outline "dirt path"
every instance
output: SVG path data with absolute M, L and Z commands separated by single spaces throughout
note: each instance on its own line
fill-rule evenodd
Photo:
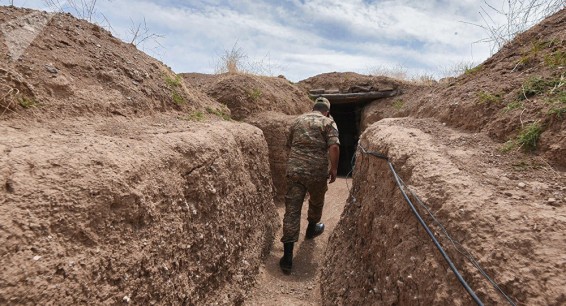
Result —
M 329 237 L 339 220 L 349 193 L 348 188 L 352 183 L 351 179 L 338 178 L 336 182 L 330 185 L 327 193 L 322 222 L 326 225 L 325 233 L 313 240 L 304 241 L 304 233 L 307 223 L 306 219 L 308 203 L 304 203 L 302 212 L 301 229 L 301 235 L 298 242 L 295 246 L 293 266 L 293 271 L 291 275 L 285 275 L 281 272 L 278 263 L 283 251 L 282 245 L 279 240 L 281 236 L 281 227 L 276 237 L 273 247 L 264 264 L 260 269 L 256 286 L 249 295 L 246 305 L 320 305 L 320 290 L 319 286 L 320 268 L 324 259 L 324 254 Z M 281 220 L 284 213 L 284 207 L 279 207 L 278 212 Z

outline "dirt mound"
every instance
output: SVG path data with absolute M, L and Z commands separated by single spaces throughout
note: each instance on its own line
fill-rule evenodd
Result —
M 332 72 L 322 74 L 300 81 L 297 85 L 302 88 L 306 92 L 316 89 L 338 90 L 343 93 L 351 92 L 352 88 L 361 87 L 367 87 L 374 91 L 395 90 L 401 88 L 404 82 L 381 76 L 375 76 L 363 75 L 352 72 Z
M 518 159 L 529 165 L 537 162 L 536 158 L 527 158 L 519 153 L 508 160 L 500 158 L 497 147 L 486 135 L 461 133 L 447 128 L 437 121 L 407 119 L 387 119 L 371 126 L 363 135 L 360 143 L 366 150 L 383 153 L 388 156 L 405 182 L 428 206 L 456 241 L 475 258 L 506 293 L 521 304 L 538 305 L 557 305 L 565 302 L 564 258 L 562 247 L 566 242 L 564 234 L 566 213 L 566 186 L 566 177 L 544 167 L 525 170 L 517 165 Z M 321 284 L 323 305 L 348 304 L 368 305 L 378 302 L 384 304 L 469 304 L 470 299 L 413 215 L 408 205 L 402 197 L 385 160 L 358 152 L 352 192 L 340 222 L 330 239 Z M 506 302 L 443 234 L 424 209 L 411 197 L 428 224 L 433 224 L 433 230 L 468 282 L 485 304 L 502 304 Z
M 286 189 L 285 179 L 287 155 L 286 141 L 290 125 L 296 116 L 312 109 L 312 102 L 308 97 L 307 93 L 285 79 L 280 77 L 273 77 L 257 76 L 249 74 L 228 74 L 212 75 L 196 73 L 184 73 L 182 75 L 187 84 L 204 91 L 212 98 L 227 106 L 230 110 L 233 119 L 244 121 L 260 128 L 265 135 L 269 148 L 269 157 L 274 186 L 276 191 L 275 196 L 276 203 L 283 204 Z
M 227 73 L 213 76 L 200 74 L 182 74 L 186 82 L 204 91 L 211 97 L 230 108 L 233 120 L 242 120 L 251 115 L 269 111 L 278 112 L 289 115 L 296 115 L 311 110 L 312 102 L 305 93 L 301 92 L 296 86 L 284 78 L 260 76 L 238 73 Z
M 0 69 L 0 80 L 2 91 L 7 93 L 0 98 L 0 113 L 3 119 L 39 117 L 44 118 L 58 118 L 70 116 L 109 115 L 138 116 L 150 115 L 157 112 L 176 111 L 189 113 L 197 109 L 208 107 L 212 109 L 223 107 L 202 93 L 186 86 L 179 77 L 163 64 L 140 51 L 133 45 L 123 43 L 103 28 L 75 18 L 67 14 L 54 14 L 10 7 L 3 7 L 0 11 L 0 55 L 3 59 Z
M 437 118 L 451 126 L 474 132 L 484 132 L 500 143 L 508 142 L 507 149 L 521 147 L 516 138 L 532 132 L 540 133 L 540 139 L 536 147 L 535 153 L 544 156 L 551 164 L 562 169 L 566 168 L 566 121 L 566 10 L 562 10 L 526 32 L 518 36 L 488 60 L 447 83 L 422 88 L 418 90 L 407 90 L 403 96 L 389 99 L 391 107 L 384 105 L 379 101 L 365 111 L 365 126 L 392 114 Z

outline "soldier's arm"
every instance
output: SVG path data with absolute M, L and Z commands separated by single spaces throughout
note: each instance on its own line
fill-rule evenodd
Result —
M 330 179 L 329 183 L 333 183 L 336 179 L 337 174 L 337 170 L 339 159 L 339 145 L 337 144 L 333 144 L 328 148 L 329 152 L 330 162 L 329 179 Z
M 328 176 L 330 180 L 329 183 L 333 183 L 336 179 L 337 173 L 337 169 L 339 161 L 339 157 L 340 151 L 339 146 L 340 144 L 339 139 L 339 135 L 337 127 L 335 122 L 332 119 L 330 123 L 327 127 L 327 141 L 330 163 L 330 168 Z

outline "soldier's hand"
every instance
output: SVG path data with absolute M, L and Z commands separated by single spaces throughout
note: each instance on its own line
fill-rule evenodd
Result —
M 330 170 L 328 176 L 329 180 L 329 184 L 334 182 L 336 179 L 337 175 L 337 171 L 335 168 L 334 170 Z

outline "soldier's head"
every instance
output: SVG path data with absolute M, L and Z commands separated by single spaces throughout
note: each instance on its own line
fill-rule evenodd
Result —
M 330 109 L 330 104 L 329 100 L 323 97 L 318 97 L 315 101 L 314 105 L 313 106 L 313 111 L 318 111 L 322 113 L 323 115 L 328 116 Z

